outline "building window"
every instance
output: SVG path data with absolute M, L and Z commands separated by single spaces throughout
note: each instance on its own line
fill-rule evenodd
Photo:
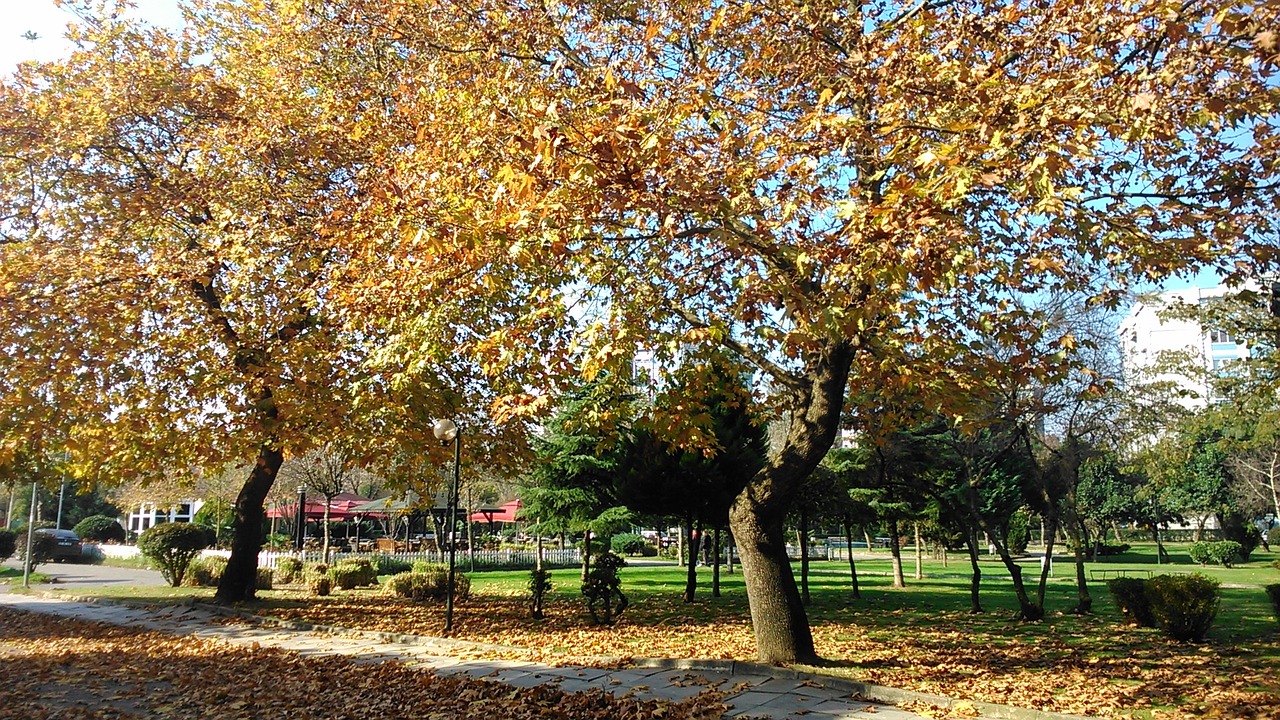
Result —
M 1211 333 L 1211 342 L 1218 344 L 1233 344 L 1236 342 L 1227 331 L 1221 330 L 1213 330 Z

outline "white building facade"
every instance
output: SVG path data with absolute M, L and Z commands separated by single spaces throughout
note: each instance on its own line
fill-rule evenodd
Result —
M 1189 409 L 1203 407 L 1212 399 L 1208 379 L 1219 372 L 1230 363 L 1248 356 L 1248 348 L 1222 330 L 1204 327 L 1196 321 L 1161 317 L 1162 311 L 1178 303 L 1197 305 L 1240 290 L 1224 286 L 1210 288 L 1191 288 L 1164 292 L 1142 297 L 1134 305 L 1119 327 L 1119 338 L 1126 383 L 1168 381 L 1186 392 L 1178 398 L 1178 402 Z M 1160 362 L 1174 353 L 1190 358 L 1192 363 L 1203 368 L 1204 372 L 1197 377 L 1156 368 Z
M 126 527 L 131 536 L 135 536 L 150 528 L 161 524 L 173 522 L 192 522 L 197 514 L 204 504 L 204 500 L 194 499 L 189 499 L 169 507 L 162 507 L 148 503 L 136 509 L 128 515 Z

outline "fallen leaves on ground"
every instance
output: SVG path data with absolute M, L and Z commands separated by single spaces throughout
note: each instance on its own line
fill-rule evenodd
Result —
M 719 693 L 709 692 L 679 703 L 613 697 L 602 690 L 567 694 L 547 684 L 525 689 L 463 677 L 441 677 L 393 662 L 360 665 L 342 657 L 306 658 L 279 649 L 237 645 L 223 641 L 174 636 L 0 608 L 0 660 L 6 670 L 0 720 L 86 720 L 93 718 L 192 720 L 215 716 L 225 720 L 268 718 L 347 720 L 447 720 L 481 717 L 491 720 L 659 720 L 711 720 L 724 714 Z
M 832 663 L 818 670 L 873 683 L 952 697 L 1056 712 L 1117 718 L 1140 712 L 1154 718 L 1280 718 L 1280 686 L 1278 680 L 1280 648 L 1272 637 L 1249 648 L 1177 645 L 1160 638 L 1154 631 L 1116 628 L 1103 636 L 1104 646 L 1082 644 L 1079 637 L 1049 622 L 1034 638 L 1021 637 L 1015 624 L 1004 638 L 970 631 L 968 614 L 954 613 L 927 627 L 911 627 L 909 632 L 870 633 L 855 622 L 826 622 L 813 628 L 818 653 Z M 696 658 L 754 660 L 755 644 L 748 617 L 697 618 L 678 599 L 646 598 L 643 612 L 630 611 L 613 627 L 592 627 L 576 609 L 561 606 L 541 621 L 532 620 L 522 597 L 479 596 L 457 605 L 452 638 L 510 647 L 461 650 L 468 657 L 530 660 L 550 663 L 591 662 L 591 656 Z M 418 604 L 371 591 L 358 591 L 322 598 L 289 593 L 271 603 L 263 614 L 327 625 L 425 635 L 442 635 L 443 615 L 439 606 Z

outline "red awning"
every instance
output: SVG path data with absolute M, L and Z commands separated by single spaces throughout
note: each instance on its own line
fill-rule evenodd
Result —
M 517 513 L 522 507 L 522 502 L 518 499 L 506 503 L 498 508 L 485 508 L 473 513 L 469 515 L 469 520 L 479 522 L 518 522 Z
M 343 493 L 334 497 L 334 501 L 329 505 L 329 520 L 347 520 L 362 514 L 358 512 L 353 512 L 351 508 L 370 501 L 368 499 L 353 493 Z M 305 514 L 307 519 L 323 519 L 325 515 L 325 504 L 322 498 L 308 499 L 305 505 Z M 292 519 L 296 517 L 297 511 L 297 502 L 287 505 L 270 508 L 267 512 L 267 517 Z

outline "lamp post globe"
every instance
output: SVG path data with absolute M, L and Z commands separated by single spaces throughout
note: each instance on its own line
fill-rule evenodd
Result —
M 440 419 L 435 421 L 433 428 L 433 433 L 435 437 L 443 442 L 451 442 L 455 440 L 458 434 L 458 427 L 454 421 L 447 419 Z

